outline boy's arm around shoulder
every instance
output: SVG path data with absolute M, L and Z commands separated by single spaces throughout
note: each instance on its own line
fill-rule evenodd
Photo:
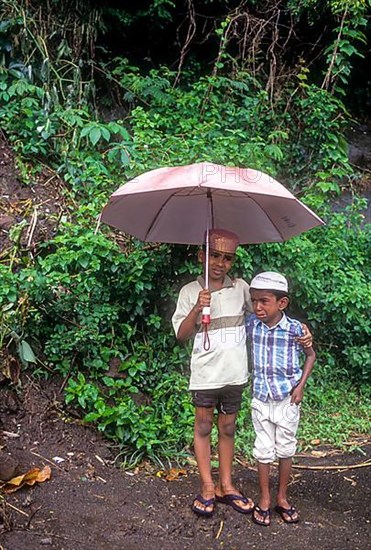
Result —
M 296 404 L 296 405 L 300 404 L 303 398 L 304 390 L 305 385 L 313 369 L 316 358 L 316 354 L 313 347 L 302 348 L 306 356 L 305 362 L 302 371 L 302 375 L 300 380 L 298 384 L 294 388 L 291 395 L 291 403 Z

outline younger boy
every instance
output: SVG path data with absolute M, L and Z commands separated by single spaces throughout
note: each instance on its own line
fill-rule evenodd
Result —
M 250 291 L 254 314 L 246 318 L 247 339 L 251 342 L 254 367 L 252 408 L 253 423 L 256 434 L 253 453 L 258 463 L 258 469 L 260 492 L 259 504 L 255 506 L 252 517 L 254 522 L 263 526 L 269 526 L 271 519 L 270 505 L 271 501 L 269 483 L 270 465 L 277 455 L 279 462 L 279 480 L 276 509 L 285 523 L 298 523 L 299 516 L 295 508 L 287 501 L 287 491 L 291 472 L 292 460 L 296 450 L 296 434 L 299 422 L 300 408 L 305 384 L 312 371 L 316 356 L 312 347 L 301 347 L 297 340 L 302 334 L 302 327 L 300 322 L 286 316 L 284 311 L 288 305 L 288 283 L 284 276 L 275 272 L 264 272 L 256 276 L 251 282 Z M 302 371 L 299 365 L 299 351 L 304 351 L 306 358 Z
M 244 322 L 244 315 L 252 311 L 248 284 L 242 279 L 230 279 L 228 274 L 233 264 L 236 249 L 239 243 L 238 237 L 233 233 L 223 230 L 214 229 L 209 232 L 210 253 L 207 259 L 204 251 L 200 250 L 198 256 L 200 263 L 208 262 L 209 270 L 209 289 L 205 289 L 205 283 L 202 277 L 186 285 L 181 289 L 172 322 L 178 340 L 183 342 L 194 336 L 191 364 L 190 388 L 195 406 L 194 446 L 201 484 L 200 494 L 193 500 L 192 509 L 199 516 L 209 516 L 213 514 L 215 501 L 230 505 L 236 510 L 246 514 L 252 512 L 254 505 L 251 499 L 244 497 L 234 486 L 232 480 L 232 464 L 234 452 L 234 441 L 236 417 L 241 404 L 242 392 L 248 380 L 246 341 Z M 215 487 L 212 479 L 210 457 L 210 436 L 213 424 L 215 407 L 218 412 L 217 422 L 218 432 L 219 480 Z M 208 328 L 208 341 L 206 346 L 201 324 L 201 313 L 204 306 L 211 306 L 211 322 Z

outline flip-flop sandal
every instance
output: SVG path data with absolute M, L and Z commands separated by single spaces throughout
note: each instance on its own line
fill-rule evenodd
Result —
M 206 517 L 210 517 L 214 514 L 214 509 L 209 511 L 205 509 L 202 509 L 196 506 L 196 502 L 198 501 L 199 502 L 205 506 L 205 508 L 215 504 L 215 497 L 208 499 L 206 499 L 200 494 L 195 498 L 191 507 L 192 510 L 196 515 Z
M 294 519 L 291 517 L 295 514 L 297 514 L 297 510 L 292 505 L 290 508 L 286 508 L 276 505 L 275 507 L 275 511 L 281 516 L 282 520 L 286 523 L 297 523 L 299 522 L 299 518 L 298 516 Z M 289 518 L 285 517 L 286 514 Z
M 253 512 L 254 506 L 253 500 L 242 495 L 230 494 L 226 494 L 228 495 L 220 496 L 216 495 L 215 498 L 218 503 L 229 505 L 235 510 L 239 512 L 245 514 L 249 514 Z M 246 504 L 252 503 L 252 507 L 249 509 L 242 508 L 238 503 L 239 502 Z
M 270 507 L 266 510 L 261 509 L 257 504 L 254 508 L 253 512 L 252 519 L 256 524 L 267 527 L 270 526 L 271 518 L 271 512 Z M 263 520 L 258 519 L 255 515 L 255 511 L 256 512 L 261 516 L 263 517 Z M 265 522 L 266 518 L 268 518 L 269 522 Z

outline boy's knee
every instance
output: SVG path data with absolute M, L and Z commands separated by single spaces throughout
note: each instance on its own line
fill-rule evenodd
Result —
M 235 420 L 234 419 L 229 421 L 219 422 L 218 427 L 219 435 L 232 438 L 235 436 L 236 428 Z
M 197 419 L 195 423 L 195 433 L 200 436 L 203 437 L 209 436 L 212 430 L 213 423 L 211 419 L 205 418 L 200 418 L 202 419 Z

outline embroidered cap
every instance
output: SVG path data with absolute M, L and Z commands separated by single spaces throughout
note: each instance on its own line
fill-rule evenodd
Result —
M 288 283 L 286 278 L 282 274 L 275 272 L 267 271 L 269 272 L 263 272 L 259 274 L 254 277 L 250 284 L 250 288 L 256 289 L 267 290 L 276 290 L 286 292 L 288 292 Z
M 239 239 L 237 235 L 229 231 L 221 229 L 210 229 L 209 232 L 209 247 L 220 252 L 234 254 L 239 243 Z M 206 234 L 205 239 L 206 241 Z

